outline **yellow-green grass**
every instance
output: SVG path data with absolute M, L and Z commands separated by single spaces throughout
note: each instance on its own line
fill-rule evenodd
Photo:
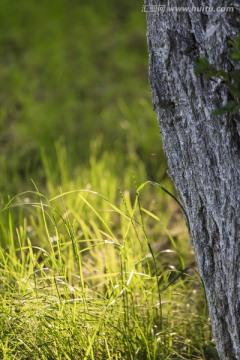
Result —
M 0 357 L 4 359 L 148 359 L 212 359 L 216 358 L 202 285 L 197 271 L 178 203 L 156 184 L 148 182 L 140 183 L 135 179 L 144 177 L 144 171 L 131 175 L 131 169 L 126 169 L 120 183 L 111 168 L 117 166 L 117 161 L 108 157 L 96 160 L 93 154 L 90 168 L 77 169 L 74 175 L 69 173 L 64 158 L 64 149 L 58 147 L 60 161 L 55 165 L 59 174 L 58 180 L 52 177 L 47 158 L 44 157 L 47 189 L 43 195 L 37 185 L 33 182 L 33 191 L 27 191 L 9 200 L 2 208 L 0 222 L 1 245 L 0 254 L 0 294 L 1 298 L 0 325 Z

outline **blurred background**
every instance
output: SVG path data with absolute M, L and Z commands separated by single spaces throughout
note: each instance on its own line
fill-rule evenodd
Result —
M 132 169 L 139 181 L 150 180 L 159 181 L 165 177 L 166 167 L 157 122 L 152 109 L 148 78 L 148 60 L 145 19 L 141 2 L 131 2 L 127 0 L 114 0 L 105 2 L 73 0 L 20 0 L 0 0 L 0 164 L 1 168 L 0 189 L 2 197 L 32 188 L 31 179 L 44 186 L 46 174 L 46 160 L 57 182 L 59 175 L 58 162 L 64 151 L 64 164 L 73 178 L 76 167 L 89 168 L 92 155 L 96 160 L 104 158 L 109 159 L 114 157 L 114 161 L 109 161 L 110 171 L 120 178 L 127 167 Z

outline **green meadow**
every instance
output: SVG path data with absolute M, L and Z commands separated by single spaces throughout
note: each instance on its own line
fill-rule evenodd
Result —
M 0 0 L 0 246 L 0 359 L 7 360 L 76 360 L 138 360 L 217 359 L 204 292 L 185 224 L 183 212 L 172 183 L 167 174 L 167 166 L 162 147 L 160 133 L 152 107 L 148 79 L 148 60 L 145 18 L 141 3 L 115 0 L 106 2 L 73 0 Z

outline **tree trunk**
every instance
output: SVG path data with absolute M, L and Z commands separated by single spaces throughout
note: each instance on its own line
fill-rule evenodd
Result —
M 184 11 L 169 11 L 165 0 L 161 1 L 161 5 L 166 5 L 165 10 L 155 12 L 158 0 L 146 0 L 145 7 L 147 14 L 147 34 L 150 66 L 149 73 L 153 104 L 161 130 L 164 148 L 168 161 L 169 174 L 173 180 L 180 199 L 188 217 L 189 232 L 195 252 L 201 276 L 204 283 L 216 345 L 221 360 L 229 360 L 240 359 L 240 119 L 239 114 L 235 115 L 212 116 L 212 111 L 227 102 L 227 89 L 219 79 L 205 80 L 202 76 L 196 77 L 194 72 L 195 62 L 201 55 L 218 68 L 228 70 L 233 68 L 233 64 L 229 58 L 229 49 L 228 40 L 239 34 L 240 22 L 240 2 L 236 0 L 231 2 L 227 0 L 211 0 L 211 5 L 215 11 L 203 12 L 193 7 L 209 6 L 206 1 L 171 1 L 171 7 L 189 6 L 192 10 Z M 216 8 L 232 6 L 234 11 L 217 11 Z

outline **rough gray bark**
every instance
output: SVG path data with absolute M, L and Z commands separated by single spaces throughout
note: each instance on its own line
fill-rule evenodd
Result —
M 147 20 L 147 36 L 149 51 L 150 71 L 149 75 L 153 102 L 161 130 L 164 148 L 168 161 L 169 173 L 173 181 L 189 220 L 189 231 L 206 292 L 217 349 L 221 360 L 229 360 L 240 359 L 240 119 L 238 115 L 234 116 L 227 115 L 215 117 L 211 115 L 212 111 L 224 104 L 227 99 L 227 90 L 220 80 L 205 80 L 201 77 L 196 77 L 194 73 L 195 62 L 200 55 L 205 57 L 218 68 L 227 70 L 233 66 L 228 56 L 229 50 L 227 40 L 240 32 L 240 4 L 237 0 L 230 2 L 226 0 L 198 1 L 171 1 L 171 7 L 176 6 L 202 7 L 211 5 L 214 9 L 220 7 L 234 6 L 234 12 L 209 12 L 191 11 L 179 12 L 175 11 L 151 12 L 148 5 L 168 5 L 168 1 L 146 0 Z

